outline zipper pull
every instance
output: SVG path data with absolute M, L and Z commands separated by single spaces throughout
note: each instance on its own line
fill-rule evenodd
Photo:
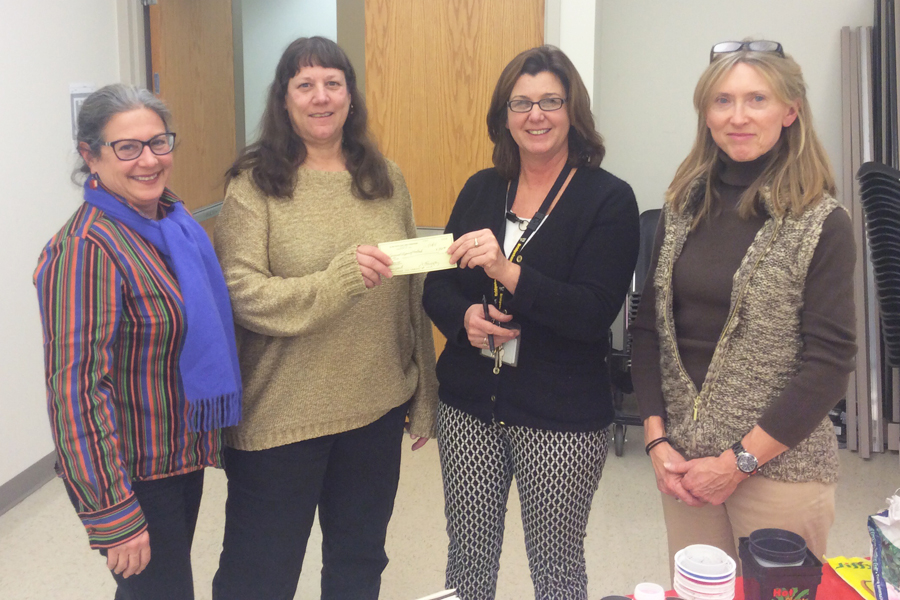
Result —
M 694 400 L 693 420 L 696 421 L 698 420 L 698 415 L 700 399 L 700 395 Z
M 493 372 L 495 375 L 500 373 L 500 368 L 502 364 L 502 357 L 503 345 L 495 349 L 494 354 L 495 364 L 493 370 Z

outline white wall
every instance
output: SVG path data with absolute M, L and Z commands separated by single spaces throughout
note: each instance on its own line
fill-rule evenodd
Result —
M 0 319 L 0 486 L 53 450 L 46 409 L 40 324 L 32 275 L 40 249 L 80 204 L 80 192 L 68 179 L 74 163 L 69 112 L 69 82 L 90 82 L 98 86 L 117 81 L 119 74 L 116 0 L 43 0 L 39 2 L 19 2 L 0 0 L 0 72 L 4 88 L 0 98 L 0 130 L 5 141 L 0 148 L 0 179 L 3 183 L 3 199 L 0 205 L 0 276 L 3 286 Z
M 116 0 L 118 32 L 118 41 L 120 82 L 146 87 L 147 83 L 147 65 L 144 8 L 139 0 Z
M 750 37 L 780 41 L 803 69 L 816 128 L 830 156 L 841 186 L 842 137 L 841 118 L 840 27 L 872 25 L 873 0 L 693 0 L 684 3 L 667 0 L 597 0 L 597 54 L 595 80 L 597 92 L 593 105 L 599 131 L 605 136 L 608 153 L 603 166 L 629 182 L 634 188 L 642 210 L 661 206 L 664 192 L 682 159 L 687 155 L 695 135 L 697 118 L 692 105 L 693 88 L 709 59 L 709 49 L 715 42 Z
M 841 162 L 840 27 L 872 24 L 872 0 L 695 0 L 675 3 L 668 0 L 547 0 L 547 42 L 559 45 L 572 58 L 593 94 L 598 127 L 607 140 L 608 154 L 603 165 L 632 184 L 643 209 L 660 206 L 663 192 L 691 143 L 696 120 L 691 103 L 693 86 L 708 60 L 708 48 L 717 41 L 751 36 L 779 40 L 804 68 L 817 128 L 836 166 Z M 0 95 L 0 129 L 8 141 L 0 152 L 0 178 L 4 183 L 4 198 L 0 206 L 0 279 L 3 283 L 0 321 L 0 486 L 53 450 L 45 408 L 40 327 L 31 276 L 40 248 L 79 204 L 80 192 L 68 179 L 74 160 L 70 138 L 68 87 L 71 82 L 89 82 L 100 86 L 117 80 L 139 78 L 140 65 L 119 53 L 129 44 L 116 33 L 131 16 L 121 14 L 122 0 L 44 0 L 40 2 L 0 1 L 0 70 L 5 94 Z M 334 0 L 243 0 L 245 94 L 248 140 L 256 129 L 267 89 L 283 47 L 300 35 L 321 35 L 336 39 L 336 6 Z
M 594 104 L 594 77 L 596 68 L 595 35 L 595 12 L 601 0 L 545 0 L 545 43 L 559 47 L 571 60 L 582 78 Z
M 242 0 L 244 79 L 246 137 L 247 143 L 251 143 L 257 138 L 257 130 L 264 107 L 268 87 L 272 81 L 278 61 L 287 45 L 298 37 L 318 35 L 337 40 L 337 17 L 336 0 Z

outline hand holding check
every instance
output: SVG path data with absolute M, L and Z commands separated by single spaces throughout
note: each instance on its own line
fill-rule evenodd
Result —
M 377 247 L 392 260 L 391 269 L 393 275 L 403 275 L 455 268 L 455 264 L 449 262 L 447 258 L 448 250 L 453 241 L 452 233 L 381 243 Z

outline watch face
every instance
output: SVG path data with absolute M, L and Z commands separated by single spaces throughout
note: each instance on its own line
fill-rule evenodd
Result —
M 746 452 L 742 452 L 736 456 L 736 465 L 739 470 L 745 473 L 751 473 L 756 470 L 759 461 L 752 455 Z

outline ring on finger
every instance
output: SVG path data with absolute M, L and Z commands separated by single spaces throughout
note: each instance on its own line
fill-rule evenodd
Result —
M 485 336 L 482 342 L 482 347 L 488 347 L 488 338 Z
M 479 245 L 478 237 L 475 237 L 474 242 L 474 247 L 478 247 Z

